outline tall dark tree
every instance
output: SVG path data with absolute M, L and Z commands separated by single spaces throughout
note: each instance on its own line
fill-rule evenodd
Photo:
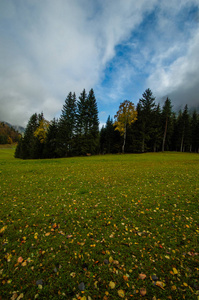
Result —
M 76 112 L 77 110 L 76 97 L 75 93 L 69 92 L 64 104 L 62 110 L 59 122 L 59 145 L 58 149 L 60 154 L 60 156 L 67 156 L 72 154 L 73 152 L 74 143 L 74 139 L 76 123 Z
M 191 151 L 194 152 L 198 153 L 199 151 L 199 116 L 196 111 L 197 110 L 195 110 L 192 115 L 191 118 Z
M 151 89 L 147 89 L 143 94 L 141 99 L 139 101 L 137 106 L 138 118 L 139 121 L 137 125 L 138 125 L 139 131 L 141 138 L 141 152 L 145 152 L 147 150 L 153 150 L 151 149 L 150 148 L 151 136 L 155 128 L 154 117 L 155 108 L 156 108 L 155 102 L 155 98 L 152 93 Z
M 90 90 L 88 96 L 85 90 L 85 88 L 82 93 L 81 93 L 79 97 L 79 101 L 77 103 L 77 114 L 76 137 L 76 143 L 77 153 L 80 155 L 84 155 L 87 153 L 93 153 L 91 154 L 97 153 L 98 150 L 99 152 L 99 126 L 98 111 L 97 104 L 93 89 Z
M 172 125 L 171 121 L 172 113 L 172 108 L 171 101 L 167 96 L 167 100 L 166 98 L 162 111 L 162 126 L 163 132 L 162 147 L 162 151 L 166 150 L 165 149 L 165 143 L 167 146 L 167 150 L 169 150 L 169 143 L 172 133 Z
M 95 95 L 93 90 L 92 88 L 89 92 L 87 99 L 87 116 L 88 120 L 87 137 L 88 148 L 88 152 L 94 154 L 98 152 L 99 150 L 99 126 L 98 109 L 96 100 Z
M 35 158 L 42 158 L 42 154 L 43 146 L 41 144 L 39 140 L 34 134 L 37 129 L 38 128 L 40 123 L 43 119 L 43 113 L 39 114 L 35 113 L 30 117 L 29 121 L 25 130 L 24 137 L 19 141 L 17 148 L 16 146 L 15 157 L 16 157 L 24 159 Z
M 80 95 L 77 104 L 77 114 L 76 133 L 76 151 L 78 155 L 85 155 L 88 151 L 87 143 L 86 138 L 88 131 L 88 108 L 87 95 L 85 89 L 84 89 Z
M 106 127 L 105 140 L 105 145 L 106 153 L 112 153 L 112 147 L 114 143 L 113 140 L 114 142 L 114 132 L 113 119 L 110 118 L 110 115 L 109 115 L 106 123 Z
M 58 136 L 59 130 L 58 121 L 54 118 L 50 123 L 50 125 L 49 125 L 46 137 L 46 140 L 44 148 L 44 157 L 47 158 L 54 158 L 59 157 L 58 144 Z
M 119 131 L 115 130 L 115 127 L 113 123 L 113 120 L 109 115 L 107 119 L 106 125 L 101 128 L 100 135 L 100 152 L 104 154 L 107 153 L 116 153 L 120 152 L 122 139 L 120 134 Z
M 188 110 L 188 106 L 186 104 L 185 106 L 182 115 L 182 125 L 181 138 L 180 151 L 182 152 L 186 151 L 190 151 L 190 142 L 191 136 L 190 119 Z
M 161 111 L 159 103 L 155 108 L 154 112 L 153 113 L 153 118 L 154 126 L 152 131 L 151 132 L 151 151 L 152 151 L 156 152 L 160 150 L 160 147 L 162 139 L 161 122 Z

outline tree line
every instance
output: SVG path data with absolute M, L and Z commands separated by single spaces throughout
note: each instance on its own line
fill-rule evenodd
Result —
M 126 135 L 125 152 L 132 153 L 136 153 L 164 151 L 199 152 L 199 115 L 196 110 L 190 113 L 186 104 L 184 109 L 176 113 L 172 110 L 172 104 L 169 98 L 166 99 L 162 108 L 157 104 L 151 90 L 147 89 L 143 94 L 136 107 L 136 121 L 131 124 L 127 124 Z M 106 125 L 102 127 L 100 134 L 100 153 L 116 153 L 121 151 L 122 144 L 124 143 L 123 134 L 119 134 L 119 131 L 115 131 L 117 124 L 109 116 L 107 120 Z
M 33 158 L 53 158 L 71 156 L 113 153 L 125 152 L 128 153 L 139 153 L 155 151 L 166 151 L 199 152 L 199 114 L 195 111 L 190 113 L 187 105 L 176 114 L 172 109 L 172 104 L 169 98 L 166 99 L 162 108 L 157 104 L 151 90 L 147 89 L 143 94 L 136 107 L 132 102 L 125 100 L 120 106 L 114 120 L 109 116 L 105 125 L 99 131 L 99 124 L 97 103 L 93 89 L 89 91 L 88 96 L 84 89 L 77 100 L 75 93 L 70 92 L 65 100 L 59 120 L 54 118 L 50 123 L 45 119 L 43 113 L 38 114 L 36 113 L 31 116 L 26 128 L 24 135 L 19 141 L 15 153 L 15 157 L 24 159 Z
M 19 132 L 18 132 L 11 126 L 7 123 L 3 122 L 0 122 L 0 144 L 12 144 L 18 142 L 21 136 Z
M 24 133 L 24 137 L 19 142 L 16 148 L 15 157 L 24 159 L 35 158 L 54 158 L 70 156 L 87 155 L 95 154 L 99 153 L 99 124 L 97 103 L 93 89 L 89 91 L 88 96 L 84 88 L 77 101 L 75 93 L 70 92 L 65 100 L 59 120 L 54 118 L 50 123 L 45 119 L 43 113 L 38 114 L 36 113 L 31 116 Z

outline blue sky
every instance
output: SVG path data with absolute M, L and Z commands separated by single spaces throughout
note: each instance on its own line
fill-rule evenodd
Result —
M 156 98 L 156 102 L 162 105 L 166 96 L 170 97 L 175 109 L 183 108 L 186 103 L 190 107 L 199 107 L 199 0 L 172 0 L 168 1 L 160 0 L 72 0 L 0 0 L 0 101 L 0 121 L 6 121 L 18 125 L 26 126 L 28 120 L 33 113 L 43 111 L 45 117 L 49 120 L 59 116 L 66 97 L 70 91 L 75 92 L 78 97 L 84 88 L 88 91 L 93 88 L 97 99 L 100 123 L 104 125 L 109 115 L 113 117 L 118 109 L 121 102 L 125 100 L 130 100 L 136 105 L 146 88 L 150 88 Z

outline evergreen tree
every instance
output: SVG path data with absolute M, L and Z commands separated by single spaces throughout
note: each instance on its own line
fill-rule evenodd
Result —
M 106 153 L 111 153 L 113 152 L 113 148 L 112 150 L 114 143 L 114 132 L 113 119 L 110 118 L 110 116 L 109 114 L 106 124 L 106 131 L 105 138 L 106 140 L 105 145 L 106 149 Z
M 44 157 L 47 158 L 54 158 L 59 157 L 58 144 L 58 121 L 54 118 L 50 123 L 48 129 L 46 137 L 46 141 L 44 149 Z
M 147 150 L 152 150 L 152 145 L 150 145 L 151 136 L 155 128 L 154 119 L 154 114 L 156 106 L 155 103 L 155 98 L 154 98 L 151 90 L 147 89 L 143 94 L 142 96 L 143 96 L 139 101 L 137 107 L 138 114 L 138 118 L 139 122 L 137 124 L 141 139 L 141 152 L 145 152 Z
M 85 155 L 87 152 L 88 154 L 88 148 L 86 138 L 88 131 L 88 106 L 87 95 L 85 90 L 85 88 L 81 94 L 80 93 L 79 99 L 77 103 L 77 114 L 76 133 L 76 150 L 78 155 Z
M 94 154 L 96 154 L 99 150 L 99 126 L 98 111 L 97 104 L 93 89 L 92 88 L 89 92 L 87 99 L 87 105 L 88 113 L 87 111 L 88 123 L 87 140 L 88 146 L 88 152 Z
M 172 125 L 171 121 L 172 113 L 172 108 L 171 101 L 167 96 L 167 98 L 164 104 L 162 111 L 162 128 L 163 132 L 162 147 L 162 151 L 164 152 L 166 145 L 166 149 L 169 150 L 170 143 L 170 139 L 172 134 Z
M 21 139 L 16 148 L 15 155 L 15 157 L 24 159 L 31 158 L 32 148 L 33 144 L 35 144 L 35 142 L 34 131 L 37 129 L 38 125 L 38 116 L 35 112 L 30 118 L 29 121 L 25 130 L 24 137 Z
M 75 93 L 69 92 L 64 104 L 62 110 L 59 122 L 59 145 L 58 149 L 60 156 L 69 156 L 73 154 L 74 152 L 74 139 L 76 123 L 76 109 L 77 111 L 76 97 Z
M 190 144 L 191 136 L 190 119 L 188 110 L 188 106 L 186 104 L 185 106 L 182 115 L 182 127 L 181 138 L 181 142 L 180 151 L 182 152 L 186 151 L 190 151 Z
M 195 153 L 199 152 L 199 116 L 196 111 L 197 110 L 195 110 L 192 115 L 191 118 L 191 151 L 193 152 L 197 152 Z
M 109 115 L 107 119 L 106 125 L 101 128 L 100 135 L 100 152 L 104 154 L 107 153 L 118 153 L 120 148 L 121 148 L 121 136 L 119 132 L 120 131 L 115 130 L 115 126 L 113 124 L 113 120 Z
M 30 117 L 29 121 L 25 130 L 24 136 L 19 142 L 16 148 L 15 154 L 15 158 L 16 157 L 24 159 L 32 159 L 43 158 L 43 154 L 44 142 L 43 137 L 41 140 L 40 130 L 43 125 L 40 124 L 44 124 L 46 120 L 44 118 L 43 113 L 39 114 L 35 113 Z
M 154 125 L 152 133 L 151 131 L 151 138 L 150 136 L 151 143 L 151 147 L 150 145 L 151 151 L 153 150 L 155 152 L 160 150 L 160 147 L 162 139 L 161 122 L 161 114 L 160 105 L 158 104 L 155 109 L 154 112 L 154 120 L 153 118 Z
M 80 155 L 84 155 L 88 153 L 92 153 L 93 154 L 98 152 L 99 150 L 99 126 L 98 111 L 97 104 L 93 89 L 90 90 L 88 96 L 87 95 L 85 89 L 84 89 L 82 93 L 80 95 L 79 100 L 77 104 L 77 116 L 76 137 L 77 153 Z

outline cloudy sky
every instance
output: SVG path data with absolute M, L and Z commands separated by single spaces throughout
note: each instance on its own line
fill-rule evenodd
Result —
M 28 120 L 33 113 L 43 111 L 45 117 L 49 120 L 59 116 L 66 97 L 70 91 L 76 92 L 77 97 L 84 88 L 88 92 L 93 87 L 98 105 L 100 122 L 105 123 L 109 114 L 113 117 L 122 101 L 128 99 L 136 104 L 146 88 L 151 88 L 157 102 L 163 103 L 166 96 L 170 97 L 174 107 L 183 107 L 186 103 L 190 107 L 199 106 L 199 0 L 99 0 L 0 0 L 0 121 L 7 121 L 13 124 L 26 126 Z

